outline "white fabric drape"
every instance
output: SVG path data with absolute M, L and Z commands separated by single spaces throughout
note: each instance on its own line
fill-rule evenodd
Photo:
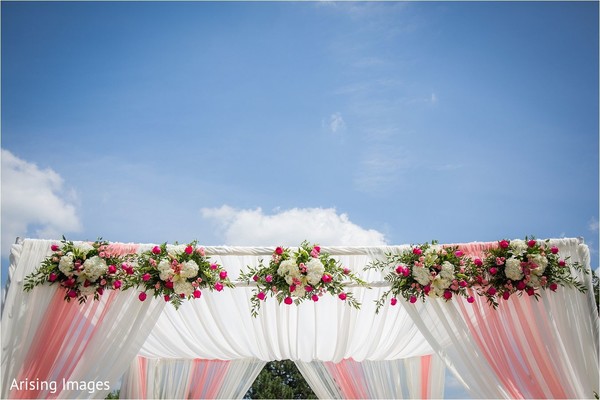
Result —
M 204 291 L 200 300 L 185 303 L 178 311 L 171 307 L 166 307 L 139 354 L 151 358 L 163 357 L 174 358 L 190 357 L 208 359 L 214 358 L 226 360 L 242 358 L 255 358 L 265 361 L 286 359 L 308 361 L 316 360 L 337 362 L 345 358 L 361 361 L 365 359 L 394 359 L 434 353 L 433 350 L 402 308 L 387 305 L 376 315 L 374 302 L 384 289 L 349 288 L 362 303 L 361 309 L 357 310 L 340 300 L 329 295 L 322 296 L 318 302 L 306 301 L 298 306 L 279 305 L 273 297 L 263 303 L 258 317 L 254 318 L 250 314 L 252 290 L 246 287 L 239 287 L 233 290 L 225 290 L 220 293 Z M 256 265 L 263 256 L 233 255 L 213 255 L 210 259 L 226 267 L 232 280 L 249 265 Z M 386 248 L 378 248 L 376 254 L 371 255 L 339 256 L 343 265 L 358 272 L 377 256 L 382 256 Z M 364 275 L 367 280 L 382 280 L 378 272 L 370 271 Z
M 119 380 L 137 353 L 164 307 L 164 302 L 154 301 L 140 302 L 134 291 L 122 292 L 112 291 L 97 302 L 90 301 L 82 306 L 75 302 L 67 303 L 62 300 L 63 290 L 55 286 L 41 286 L 28 293 L 23 293 L 23 282 L 26 275 L 34 270 L 50 252 L 50 245 L 55 242 L 44 240 L 25 240 L 20 255 L 17 259 L 2 318 L 2 397 L 40 397 L 83 398 L 106 395 Z M 35 388 L 19 386 L 24 380 L 49 383 L 44 387 L 36 384 Z M 93 382 L 94 388 L 81 390 L 80 382 Z
M 589 288 L 588 292 L 583 294 L 568 288 L 560 288 L 555 294 L 542 290 L 540 302 L 525 295 L 521 297 L 514 295 L 507 301 L 502 301 L 497 310 L 490 309 L 483 298 L 477 298 L 473 305 L 460 300 L 449 302 L 431 299 L 424 303 L 410 304 L 402 303 L 405 309 L 449 367 L 474 398 L 554 398 L 558 397 L 577 398 L 593 398 L 593 391 L 598 391 L 598 316 L 589 275 L 581 277 Z M 549 242 L 559 247 L 561 256 L 571 256 L 571 261 L 580 262 L 589 268 L 589 250 L 575 239 L 558 239 Z
M 315 393 L 320 398 L 362 398 L 375 399 L 442 398 L 444 393 L 444 385 L 445 367 L 442 359 L 434 355 L 385 361 L 371 361 L 367 360 L 360 362 L 348 359 L 338 363 L 316 361 L 308 363 L 296 361 L 296 365 Z
M 136 357 L 132 362 L 129 369 L 123 378 L 120 394 L 122 398 L 139 399 L 191 399 L 195 398 L 204 399 L 224 398 L 225 399 L 242 398 L 248 390 L 266 363 L 262 361 L 249 359 L 232 361 L 189 359 L 148 359 L 141 357 Z

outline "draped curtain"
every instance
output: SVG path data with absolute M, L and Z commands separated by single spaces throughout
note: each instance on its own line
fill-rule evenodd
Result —
M 366 360 L 359 362 L 352 359 L 345 359 L 338 363 L 313 361 L 309 363 L 296 361 L 297 366 L 315 393 L 320 398 L 372 399 L 391 398 L 398 399 L 419 398 L 423 399 L 442 398 L 444 393 L 444 385 L 445 367 L 442 359 L 434 355 L 428 355 L 403 359 L 384 361 L 374 361 Z
M 139 399 L 163 398 L 176 399 L 191 399 L 242 398 L 266 363 L 258 360 L 244 359 L 231 361 L 192 359 L 149 359 L 142 357 L 136 357 L 132 362 L 129 369 L 123 378 L 120 394 L 121 398 Z

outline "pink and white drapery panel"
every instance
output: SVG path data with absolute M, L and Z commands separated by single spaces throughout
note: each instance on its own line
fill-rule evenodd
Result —
M 237 398 L 242 398 L 266 363 L 258 360 L 239 360 L 231 361 L 191 359 L 149 359 L 142 357 L 135 357 L 127 373 L 124 375 L 120 393 L 120 397 L 135 399 L 156 399 L 160 398 L 195 399 Z
M 98 301 L 80 305 L 75 301 L 68 303 L 63 300 L 64 291 L 56 286 L 44 286 L 24 295 L 22 289 L 24 277 L 35 269 L 49 253 L 52 241 L 38 240 L 24 240 L 20 257 L 15 257 L 15 262 L 20 263 L 13 271 L 11 287 L 3 312 L 2 325 L 2 398 L 75 398 L 104 397 L 119 380 L 141 347 L 146 337 L 164 307 L 164 302 L 152 301 L 142 303 L 137 298 L 135 291 L 125 292 L 110 291 Z M 111 251 L 118 253 L 136 251 L 129 246 L 112 246 Z
M 445 369 L 444 362 L 436 354 L 417 357 L 386 361 L 373 361 L 365 360 L 361 362 L 357 362 L 351 359 L 345 359 L 338 363 L 328 362 L 295 362 L 299 369 L 317 396 L 323 398 L 370 399 L 391 398 L 400 399 L 415 398 L 426 399 L 443 397 Z
M 475 303 L 469 304 L 459 298 L 449 302 L 436 300 L 414 305 L 404 304 L 405 308 L 436 350 L 441 354 L 450 368 L 475 398 L 592 398 L 594 391 L 598 392 L 598 316 L 589 276 L 581 276 L 590 290 L 583 294 L 573 289 L 561 288 L 555 293 L 541 292 L 541 299 L 537 301 L 530 297 L 513 295 L 506 301 L 502 301 L 497 311 L 490 307 L 483 298 L 476 297 Z M 559 247 L 561 255 L 589 266 L 589 249 L 574 239 L 557 239 L 550 242 Z M 471 246 L 462 244 L 461 249 L 472 256 L 480 256 L 484 248 L 494 245 L 477 243 Z

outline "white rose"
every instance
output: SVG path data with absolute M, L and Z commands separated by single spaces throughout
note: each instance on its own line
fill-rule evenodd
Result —
M 523 278 L 523 274 L 519 259 L 512 257 L 506 261 L 505 274 L 507 278 L 512 280 L 517 281 Z
M 181 267 L 180 276 L 184 278 L 191 278 L 197 275 L 198 273 L 199 267 L 195 261 L 194 260 L 190 260 L 181 264 Z
M 59 265 L 59 270 L 64 274 L 70 278 L 73 274 L 73 267 L 74 269 L 73 260 L 73 255 L 69 253 L 69 254 L 65 255 L 60 258 Z
M 517 239 L 510 241 L 510 246 L 513 254 L 518 256 L 519 255 L 520 255 L 526 251 L 528 247 L 527 243 L 523 240 Z
M 412 273 L 413 276 L 418 283 L 424 286 L 425 286 L 430 283 L 431 275 L 428 268 L 424 267 L 414 267 Z

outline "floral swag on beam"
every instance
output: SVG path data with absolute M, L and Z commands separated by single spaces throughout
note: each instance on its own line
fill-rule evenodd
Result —
M 583 293 L 587 289 L 571 272 L 575 270 L 589 274 L 583 266 L 560 257 L 558 248 L 545 241 L 525 238 L 525 240 L 501 240 L 492 248 L 485 250 L 483 259 L 467 257 L 457 246 L 443 246 L 434 241 L 420 245 L 414 245 L 398 254 L 386 253 L 384 260 L 375 260 L 363 269 L 376 269 L 385 274 L 384 278 L 389 289 L 376 302 L 378 312 L 389 296 L 392 306 L 401 298 L 411 303 L 431 297 L 451 301 L 454 296 L 464 297 L 471 304 L 476 296 L 484 296 L 493 308 L 497 308 L 501 299 L 507 300 L 513 294 L 521 295 L 525 293 L 538 299 L 540 289 L 554 291 L 560 286 L 570 286 Z M 183 301 L 201 298 L 201 289 L 221 291 L 226 287 L 231 288 L 237 286 L 229 280 L 227 272 L 223 267 L 210 261 L 196 241 L 183 245 L 162 244 L 139 254 L 115 254 L 110 251 L 110 243 L 101 239 L 91 243 L 82 242 L 74 243 L 63 238 L 60 244 L 52 244 L 52 254 L 43 261 L 38 269 L 26 277 L 24 290 L 28 292 L 38 285 L 57 284 L 64 288 L 66 301 L 77 299 L 81 304 L 91 298 L 98 300 L 105 290 L 140 290 L 139 301 L 145 301 L 148 295 L 160 296 L 178 308 Z M 276 247 L 267 266 L 261 261 L 257 267 L 249 266 L 247 272 L 241 274 L 238 284 L 256 286 L 251 302 L 253 316 L 257 316 L 262 302 L 270 296 L 288 305 L 306 300 L 317 302 L 326 292 L 356 308 L 361 305 L 345 287 L 352 286 L 370 286 L 328 254 L 321 252 L 320 247 L 305 241 L 294 251 L 283 247 Z

